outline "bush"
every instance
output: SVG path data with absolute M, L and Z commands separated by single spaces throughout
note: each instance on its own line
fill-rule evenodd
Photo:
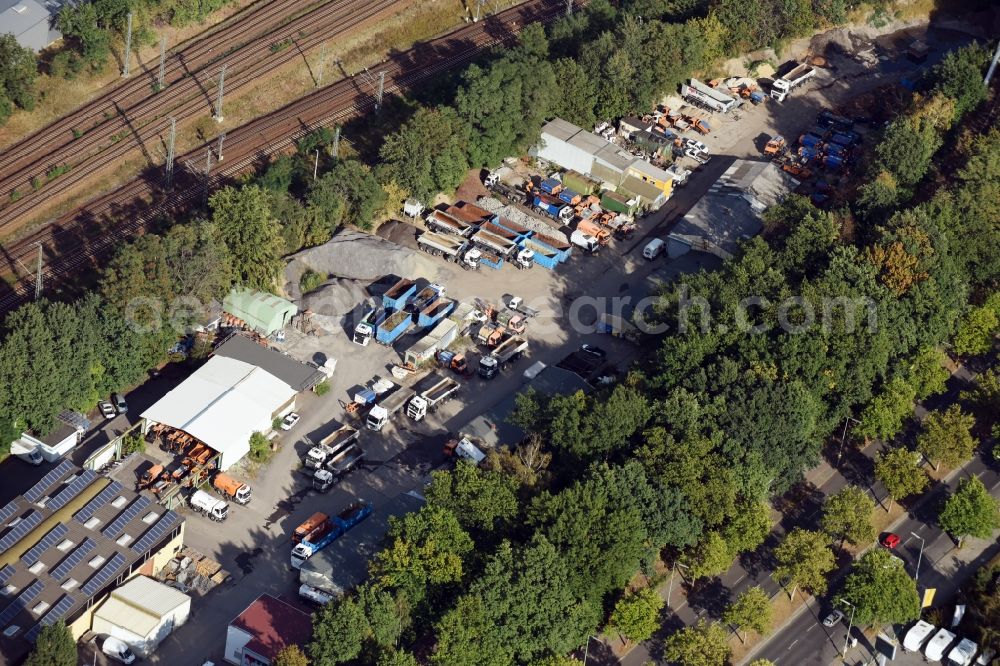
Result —
M 307 270 L 300 279 L 300 288 L 303 295 L 316 289 L 324 283 L 328 278 L 328 277 L 310 270 Z
M 146 448 L 146 443 L 143 437 L 138 435 L 131 435 L 124 438 L 122 445 L 122 455 L 129 455 L 133 453 L 144 453 Z
M 331 386 L 329 381 L 324 381 L 319 384 L 315 386 L 314 390 L 317 395 L 320 396 L 326 395 L 331 390 Z
M 30 180 L 30 182 L 32 187 L 34 191 L 38 191 L 42 185 L 41 179 L 37 175 Z
M 271 443 L 263 433 L 257 432 L 252 432 L 249 442 L 250 450 L 249 454 L 251 458 L 256 461 L 264 461 L 269 457 L 271 449 Z

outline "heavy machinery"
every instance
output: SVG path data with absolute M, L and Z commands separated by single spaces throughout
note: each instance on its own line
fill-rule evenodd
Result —
M 218 472 L 212 479 L 212 485 L 219 493 L 235 501 L 239 504 L 244 505 L 248 503 L 252 496 L 252 490 L 250 485 L 236 479 L 222 472 Z
M 774 135 L 766 144 L 763 151 L 766 156 L 777 157 L 781 155 L 785 152 L 787 145 L 786 141 L 782 135 Z

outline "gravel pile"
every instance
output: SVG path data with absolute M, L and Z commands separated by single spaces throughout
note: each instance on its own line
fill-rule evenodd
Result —
M 535 216 L 526 213 L 513 205 L 505 204 L 492 197 L 483 197 L 478 200 L 477 204 L 486 210 L 492 213 L 508 219 L 526 228 L 568 243 L 567 235 L 558 229 Z

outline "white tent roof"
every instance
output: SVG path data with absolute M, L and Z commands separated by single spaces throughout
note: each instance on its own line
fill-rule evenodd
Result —
M 119 588 L 113 591 L 107 601 L 97 610 L 96 615 L 110 623 L 126 629 L 139 636 L 146 637 L 158 627 L 162 619 L 179 607 L 191 603 L 191 598 L 175 589 L 144 576 L 138 576 Z
M 259 367 L 229 357 L 213 356 L 205 365 L 142 414 L 145 419 L 181 430 L 195 437 L 222 454 L 221 467 L 226 469 L 249 452 L 249 438 L 254 431 L 265 432 L 270 431 L 273 414 L 296 395 L 296 391 L 287 384 Z

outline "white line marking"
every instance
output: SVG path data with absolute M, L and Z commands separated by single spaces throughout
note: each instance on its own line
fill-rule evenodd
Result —
M 787 649 L 787 650 L 791 650 L 798 641 L 799 643 L 799 639 L 797 639 L 791 643 Z

